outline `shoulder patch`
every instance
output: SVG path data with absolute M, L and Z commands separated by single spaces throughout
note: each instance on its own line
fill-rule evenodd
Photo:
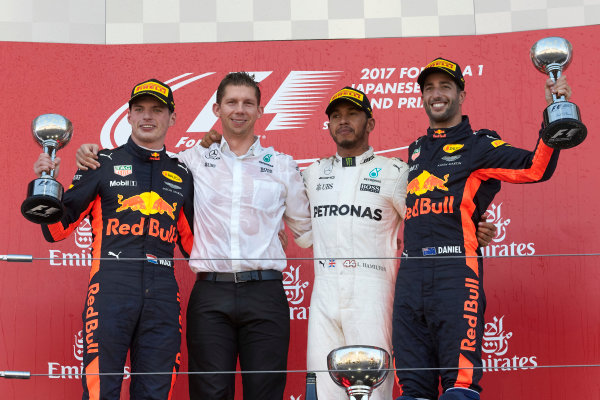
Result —
M 501 140 L 498 139 L 491 142 L 491 145 L 496 148 L 503 145 L 509 146 L 511 145 Z

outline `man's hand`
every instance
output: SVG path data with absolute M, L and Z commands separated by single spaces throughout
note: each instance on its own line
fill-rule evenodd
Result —
M 285 230 L 281 230 L 278 232 L 278 236 L 280 241 L 282 245 L 283 250 L 285 251 L 287 247 L 288 243 L 288 238 L 286 233 Z
M 76 157 L 77 163 L 77 167 L 82 170 L 88 170 L 89 167 L 94 170 L 101 166 L 98 160 L 98 156 L 99 146 L 96 144 L 84 144 L 77 150 Z
M 482 216 L 477 228 L 476 234 L 478 242 L 481 247 L 486 247 L 492 240 L 496 236 L 497 230 L 496 226 L 494 224 L 486 222 L 489 215 L 486 213 L 482 215 Z
M 221 141 L 222 135 L 217 132 L 216 130 L 212 129 L 210 131 L 205 134 L 200 143 L 202 147 L 206 148 L 210 147 L 211 144 L 216 143 L 220 143 Z M 285 246 L 284 249 L 285 251 Z
M 34 164 L 33 169 L 35 173 L 40 178 L 43 172 L 51 173 L 49 172 L 54 168 L 54 177 L 57 178 L 58 176 L 60 162 L 60 158 L 56 157 L 53 162 L 50 156 L 45 153 L 41 153 L 40 155 Z
M 566 75 L 563 75 L 555 82 L 550 78 L 546 81 L 545 86 L 545 97 L 548 105 L 552 104 L 553 100 L 552 94 L 554 94 L 558 97 L 565 96 L 566 100 L 569 100 L 572 94 L 572 91 L 566 80 Z

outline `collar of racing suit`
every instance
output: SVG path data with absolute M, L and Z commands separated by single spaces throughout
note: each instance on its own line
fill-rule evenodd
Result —
M 468 134 L 472 132 L 468 116 L 464 115 L 463 114 L 461 123 L 449 128 L 427 128 L 427 137 L 435 139 L 442 138 L 446 138 L 454 136 L 463 135 L 468 132 Z
M 130 153 L 142 160 L 147 161 L 158 161 L 162 159 L 168 158 L 166 151 L 166 147 L 160 150 L 153 150 L 145 149 L 141 147 L 134 142 L 130 136 L 125 146 L 126 150 Z
M 336 152 L 335 158 L 336 162 L 340 163 L 344 167 L 351 167 L 366 163 L 374 159 L 374 151 L 372 147 L 369 147 L 367 151 L 360 155 L 356 157 L 342 157 Z

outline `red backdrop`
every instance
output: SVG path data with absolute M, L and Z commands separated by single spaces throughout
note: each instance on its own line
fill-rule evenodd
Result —
M 74 152 L 81 143 L 94 142 L 110 147 L 123 143 L 129 132 L 124 118 L 126 101 L 133 85 L 152 76 L 170 83 L 175 90 L 177 125 L 168 132 L 167 147 L 174 152 L 195 144 L 217 121 L 210 111 L 217 85 L 226 72 L 241 70 L 256 72 L 261 83 L 266 115 L 255 125 L 263 143 L 293 155 L 302 167 L 314 159 L 336 152 L 327 132 L 324 110 L 329 96 L 344 85 L 354 85 L 366 91 L 373 102 L 377 126 L 370 139 L 375 150 L 406 159 L 406 146 L 426 129 L 428 120 L 421 106 L 416 79 L 420 67 L 439 55 L 457 61 L 465 72 L 467 97 L 464 109 L 474 128 L 493 128 L 511 145 L 533 148 L 545 103 L 543 96 L 544 76 L 534 69 L 529 58 L 530 46 L 544 36 L 565 36 L 574 46 L 574 60 L 566 72 L 590 135 L 580 147 L 562 152 L 556 174 L 549 182 L 535 185 L 505 185 L 489 210 L 500 231 L 485 255 L 514 256 L 486 260 L 486 287 L 488 302 L 484 358 L 487 369 L 482 382 L 486 399 L 524 398 L 596 398 L 600 392 L 600 368 L 541 368 L 550 364 L 600 364 L 600 273 L 597 256 L 541 257 L 548 254 L 599 253 L 598 157 L 593 154 L 599 144 L 597 108 L 600 26 L 576 28 L 479 36 L 429 38 L 107 46 L 21 43 L 1 43 L 2 113 L 0 117 L 0 168 L 3 178 L 0 194 L 0 254 L 24 253 L 41 259 L 31 264 L 7 263 L 0 264 L 0 370 L 24 370 L 49 375 L 25 381 L 0 379 L 1 398 L 79 398 L 81 380 L 64 374 L 77 372 L 81 365 L 81 313 L 89 274 L 90 226 L 82 225 L 74 236 L 58 244 L 45 243 L 39 228 L 19 215 L 27 184 L 33 178 L 32 164 L 41 150 L 30 137 L 30 122 L 41 113 L 58 113 L 70 118 L 75 128 L 72 142 L 58 154 L 64 159 L 59 180 L 67 187 L 75 170 Z M 292 336 L 288 369 L 305 370 L 305 341 L 313 274 L 312 261 L 290 259 L 285 281 L 292 320 Z M 185 308 L 194 278 L 184 261 L 175 263 Z M 304 373 L 289 375 L 285 399 L 303 399 Z M 187 399 L 187 376 L 178 378 L 174 399 Z M 288 249 L 288 257 L 312 257 L 311 251 L 301 251 L 293 243 Z M 182 371 L 187 371 L 187 357 L 184 343 Z

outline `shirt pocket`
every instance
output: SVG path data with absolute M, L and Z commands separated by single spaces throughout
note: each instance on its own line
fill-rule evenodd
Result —
M 281 196 L 283 189 L 282 185 L 276 182 L 260 180 L 254 180 L 252 206 L 257 209 L 270 212 L 275 211 L 282 205 Z

